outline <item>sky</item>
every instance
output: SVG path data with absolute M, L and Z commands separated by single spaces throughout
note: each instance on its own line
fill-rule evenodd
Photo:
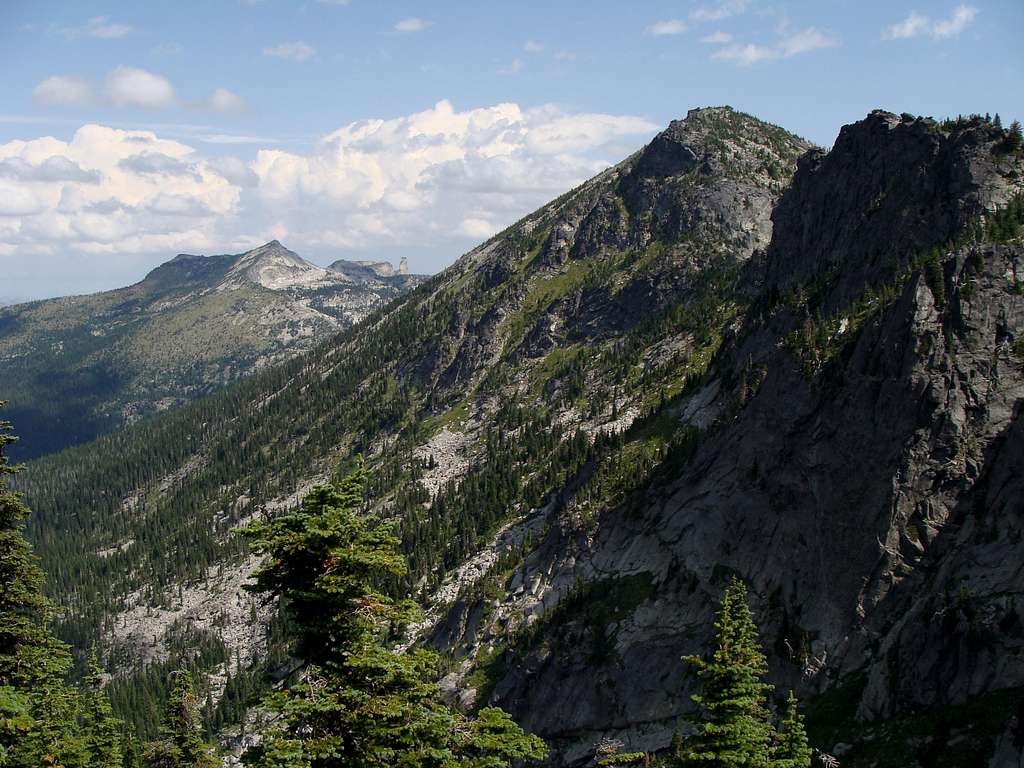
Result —
M 0 0 L 0 303 L 108 289 L 132 283 L 177 253 L 235 253 L 276 238 L 311 261 L 408 258 L 412 272 L 436 273 L 485 238 L 639 148 L 667 124 L 697 106 L 729 104 L 828 147 L 841 127 L 877 108 L 935 116 L 998 112 L 1005 123 L 1024 116 L 1024 5 L 1020 0 L 658 0 L 650 2 L 405 2 L 401 0 L 214 0 L 168 3 Z

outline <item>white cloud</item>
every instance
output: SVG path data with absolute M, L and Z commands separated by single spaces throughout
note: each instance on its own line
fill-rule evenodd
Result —
M 543 43 L 535 40 L 530 39 L 526 41 L 524 45 L 524 49 L 526 52 L 535 53 L 543 51 L 545 47 Z
M 787 58 L 799 54 L 821 49 L 830 48 L 838 46 L 838 41 L 834 38 L 813 27 L 810 27 L 786 36 L 779 42 L 778 46 L 782 56 Z
M 47 105 L 78 106 L 90 103 L 93 99 L 93 87 L 88 81 L 77 77 L 58 75 L 53 75 L 40 82 L 33 91 L 33 98 L 36 103 Z
M 475 218 L 466 218 L 459 226 L 457 231 L 465 237 L 478 240 L 485 240 L 494 234 L 499 230 L 492 224 L 485 219 Z
M 744 66 L 791 57 L 816 50 L 839 46 L 839 40 L 813 27 L 809 27 L 783 37 L 771 46 L 738 43 L 726 45 L 712 54 L 712 58 Z
M 246 104 L 242 97 L 227 89 L 223 88 L 216 88 L 201 104 L 200 106 L 211 111 L 223 113 L 240 112 L 245 110 Z
M 315 48 L 302 41 L 292 41 L 278 44 L 274 46 L 266 47 L 262 50 L 263 55 L 297 61 L 305 61 L 310 59 L 315 56 L 317 52 Z
M 748 0 L 724 0 L 713 5 L 700 6 L 690 12 L 690 19 L 700 22 L 719 21 L 737 15 L 742 14 L 746 9 L 748 4 Z
M 85 36 L 103 39 L 117 39 L 130 34 L 133 30 L 132 26 L 111 22 L 107 16 L 98 16 L 89 19 L 85 24 L 79 27 L 66 27 L 59 31 L 67 37 L 72 38 Z
M 561 61 L 574 61 L 578 58 L 576 54 L 569 51 L 561 50 L 555 53 L 555 59 Z
M 240 190 L 209 162 L 196 157 L 191 147 L 146 131 L 124 131 L 97 125 L 83 125 L 68 143 L 51 137 L 0 144 L 0 207 L 8 218 L 0 219 L 0 255 L 14 254 L 44 257 L 72 252 L 83 254 L 173 252 L 189 247 L 213 246 L 218 225 L 236 209 Z
M 902 21 L 889 26 L 883 33 L 883 39 L 903 39 L 915 37 L 927 31 L 930 26 L 930 21 L 928 17 L 912 12 Z
M 686 31 L 687 25 L 682 21 L 678 19 L 670 19 L 666 20 L 661 20 L 654 23 L 647 27 L 646 32 L 651 35 L 656 36 L 678 35 Z
M 395 31 L 403 33 L 412 33 L 424 30 L 432 23 L 417 17 L 409 18 L 403 19 L 396 23 L 394 27 Z
M 764 61 L 779 59 L 780 52 L 777 48 L 752 44 L 732 44 L 720 49 L 713 54 L 713 58 L 742 65 L 750 65 Z
M 119 66 L 108 75 L 105 82 L 105 95 L 114 106 L 138 107 L 149 109 L 160 109 L 172 106 L 176 100 L 174 89 L 169 80 L 159 75 L 137 68 L 125 66 Z
M 521 60 L 517 57 L 511 61 L 508 65 L 498 70 L 498 74 L 507 75 L 511 75 L 518 74 L 521 70 L 523 65 Z
M 912 12 L 904 19 L 885 28 L 882 33 L 882 38 L 886 40 L 908 39 L 926 35 L 936 40 L 940 40 L 957 36 L 965 29 L 973 23 L 978 13 L 977 9 L 971 6 L 961 4 L 955 8 L 949 18 L 934 21 L 928 16 Z
M 732 41 L 733 38 L 731 34 L 721 31 L 717 31 L 701 38 L 700 42 L 707 44 L 726 44 Z
M 954 11 L 951 17 L 948 19 L 936 22 L 932 29 L 932 35 L 937 39 L 943 39 L 959 35 L 967 27 L 972 24 L 978 12 L 976 8 L 965 5 L 959 5 Z
M 86 183 L 100 183 L 101 175 L 96 171 L 86 171 L 73 161 L 62 155 L 54 155 L 38 163 L 30 163 L 19 157 L 14 157 L 4 160 L 0 160 L 0 177 L 12 178 L 21 181 L 51 182 L 68 181 L 74 181 Z
M 95 125 L 82 126 L 68 142 L 47 138 L 0 144 L 0 255 L 35 256 L 41 271 L 63 254 L 151 254 L 164 258 L 181 251 L 240 250 L 260 240 L 283 236 L 289 246 L 309 256 L 399 247 L 403 249 L 440 249 L 453 256 L 605 168 L 651 135 L 659 127 L 637 116 L 567 112 L 553 105 L 526 110 L 511 102 L 461 112 L 443 100 L 428 110 L 390 120 L 360 120 L 330 132 L 305 153 L 261 146 L 250 163 L 234 157 L 205 158 L 194 147 L 144 131 L 126 131 Z

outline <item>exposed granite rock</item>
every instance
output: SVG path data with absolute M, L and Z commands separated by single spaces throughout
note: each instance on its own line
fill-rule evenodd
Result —
M 1024 523 L 1024 363 L 1011 345 L 1024 337 L 1024 300 L 1015 277 L 1024 273 L 1024 245 L 968 246 L 942 255 L 945 288 L 937 295 L 919 272 L 904 284 L 898 298 L 849 338 L 826 370 L 810 379 L 784 342 L 799 320 L 783 307 L 766 321 L 749 317 L 712 366 L 712 381 L 735 384 L 743 366 L 762 365 L 765 377 L 737 412 L 725 385 L 716 394 L 723 414 L 679 476 L 650 488 L 644 503 L 607 513 L 591 534 L 557 524 L 523 567 L 539 577 L 526 598 L 510 596 L 504 616 L 525 621 L 543 604 L 544 639 L 512 654 L 490 698 L 557 745 L 559 764 L 584 761 L 600 737 L 621 738 L 630 750 L 665 748 L 690 702 L 691 682 L 679 657 L 705 649 L 714 606 L 730 573 L 747 579 L 776 682 L 808 699 L 860 674 L 866 681 L 855 714 L 866 721 L 954 703 L 1024 683 L 1024 545 L 1020 531 Z M 813 151 L 803 158 L 792 187 L 773 212 L 774 232 L 766 257 L 767 292 L 827 277 L 821 311 L 837 311 L 923 250 L 941 244 L 981 212 L 1004 202 L 1021 187 L 1019 169 L 992 150 L 997 135 L 983 125 L 943 132 L 932 122 L 877 112 L 844 131 L 829 154 Z M 610 655 L 594 656 L 592 627 L 555 621 L 552 609 L 576 588 L 639 575 L 651 581 L 651 593 L 634 609 L 600 631 L 614 643 Z M 660 136 L 649 166 L 667 177 L 675 167 L 695 168 L 691 156 Z M 706 389 L 691 396 L 707 407 Z M 686 405 L 683 419 L 700 410 Z

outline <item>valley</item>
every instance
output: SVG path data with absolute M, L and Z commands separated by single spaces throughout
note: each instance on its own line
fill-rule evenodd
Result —
M 368 475 L 361 514 L 393 523 L 408 570 L 385 584 L 388 595 L 414 597 L 426 614 L 395 643 L 441 653 L 445 697 L 468 711 L 498 705 L 549 744 L 551 766 L 590 766 L 596 744 L 611 738 L 632 752 L 664 754 L 692 705 L 693 681 L 680 657 L 706 651 L 715 607 L 732 576 L 745 581 L 774 685 L 806 701 L 811 744 L 853 766 L 909 765 L 931 743 L 955 765 L 989 765 L 1015 748 L 1013 724 L 1024 683 L 1022 508 L 1024 363 L 1024 159 L 1005 129 L 980 116 L 943 121 L 879 111 L 843 128 L 829 150 L 727 106 L 691 110 L 634 154 L 523 218 L 427 280 L 391 274 L 374 266 L 313 268 L 276 242 L 237 257 L 179 257 L 117 296 L 4 308 L 6 355 L 44 349 L 79 361 L 128 360 L 139 371 L 174 360 L 172 380 L 97 381 L 84 404 L 125 428 L 32 462 L 14 484 L 34 511 L 28 529 L 61 610 L 59 631 L 79 652 L 97 643 L 124 686 L 141 685 L 145 662 L 192 665 L 209 680 L 270 673 L 286 654 L 275 610 L 237 590 L 255 565 L 238 526 L 291 513 L 318 483 L 340 481 L 363 461 Z M 259 725 L 241 715 L 223 727 L 237 746 Z M 29 440 L 44 424 L 23 416 L 15 425 Z M 141 729 L 156 728 L 150 714 L 121 711 Z M 14 336 L 31 319 L 44 333 Z M 203 662 L 189 649 L 214 647 Z

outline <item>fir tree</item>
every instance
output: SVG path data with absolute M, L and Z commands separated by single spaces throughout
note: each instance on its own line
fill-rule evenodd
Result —
M 244 756 L 250 765 L 328 768 L 383 768 L 392 766 L 498 768 L 543 757 L 546 751 L 540 739 L 526 735 L 501 709 L 487 708 L 474 720 L 453 712 L 438 701 L 437 656 L 422 649 L 400 654 L 386 645 L 391 629 L 416 617 L 412 602 L 393 600 L 378 590 L 381 583 L 405 574 L 405 564 L 397 549 L 399 542 L 388 529 L 355 512 L 363 500 L 363 472 L 360 466 L 336 487 L 319 486 L 306 497 L 300 511 L 245 528 L 255 552 L 268 556 L 256 573 L 253 589 L 281 597 L 300 638 L 296 650 L 306 663 L 294 681 L 264 698 L 264 706 L 275 714 L 273 726 L 264 732 L 261 744 Z
M 676 765 L 680 767 L 729 768 L 770 768 L 774 733 L 765 699 L 772 686 L 761 680 L 767 671 L 767 661 L 759 646 L 757 631 L 746 600 L 746 586 L 737 578 L 733 578 L 725 592 L 715 626 L 717 631 L 717 647 L 709 660 L 693 655 L 683 659 L 696 668 L 700 692 L 691 696 L 698 708 L 694 721 L 695 731 L 679 743 Z
M 786 710 L 777 735 L 775 747 L 773 751 L 773 768 L 807 768 L 811 767 L 812 752 L 808 742 L 803 717 L 799 712 L 797 699 L 791 690 L 786 701 Z
M 23 533 L 24 522 L 29 513 L 19 496 L 6 488 L 6 478 L 20 469 L 10 465 L 4 448 L 17 439 L 10 434 L 11 424 L 0 419 L 0 766 L 15 768 L 48 764 L 85 765 L 81 741 L 77 738 L 75 723 L 78 693 L 64 683 L 71 664 L 71 657 L 67 646 L 55 638 L 50 629 L 52 606 L 42 594 L 44 575 Z
M 175 672 L 173 688 L 165 711 L 161 740 L 149 743 L 143 755 L 143 764 L 148 768 L 216 768 L 219 764 L 210 746 L 203 740 L 199 713 L 200 707 L 193 685 L 192 676 L 187 670 Z
M 95 650 L 90 656 L 82 694 L 81 715 L 80 719 L 85 751 L 88 756 L 88 765 L 98 768 L 121 768 L 124 758 L 121 736 L 122 722 L 114 716 L 109 697 L 103 687 L 103 670 L 99 667 Z

